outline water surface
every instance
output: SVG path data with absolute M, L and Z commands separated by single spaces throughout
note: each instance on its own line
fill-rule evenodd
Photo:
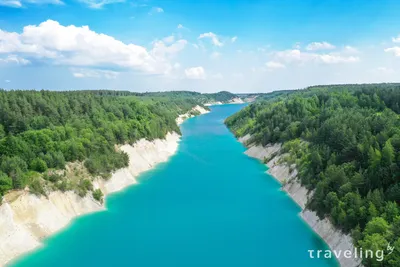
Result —
M 241 109 L 243 105 L 212 106 L 211 113 L 187 120 L 182 126 L 183 137 L 178 151 L 170 160 L 139 176 L 139 184 L 107 197 L 107 210 L 78 218 L 69 227 L 45 241 L 45 246 L 20 259 L 11 266 L 16 267 L 113 266 L 162 267 L 232 267 L 236 266 L 245 267 L 277 266 L 282 267 L 326 267 L 337 266 L 336 262 L 320 259 L 309 259 L 308 249 L 326 249 L 325 245 L 299 217 L 300 208 L 283 192 L 279 190 L 279 184 L 271 177 L 265 173 L 266 167 L 259 162 L 244 155 L 245 148 L 239 143 L 223 124 L 225 118 Z

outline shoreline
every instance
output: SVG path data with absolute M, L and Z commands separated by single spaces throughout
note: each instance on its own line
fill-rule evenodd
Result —
M 273 144 L 265 146 L 250 144 L 246 144 L 252 136 L 248 135 L 236 139 L 248 149 L 244 153 L 248 156 L 259 160 L 268 167 L 267 173 L 280 183 L 282 191 L 286 192 L 291 199 L 301 208 L 300 217 L 310 227 L 328 246 L 332 250 L 349 250 L 354 251 L 354 247 L 351 236 L 343 233 L 339 230 L 335 228 L 328 218 L 320 219 L 315 212 L 306 208 L 306 205 L 313 192 L 309 192 L 304 186 L 302 186 L 297 176 L 298 173 L 295 165 L 289 166 L 286 164 L 279 161 L 285 154 L 280 154 L 281 150 L 281 144 Z M 337 261 L 341 267 L 355 267 L 362 266 L 360 259 L 350 258 L 346 258 L 342 255 L 337 260 Z M 263 162 L 265 158 L 269 159 L 267 163 Z
M 102 190 L 104 197 L 103 203 L 96 201 L 90 192 L 84 197 L 80 197 L 72 191 L 63 192 L 59 191 L 50 192 L 48 197 L 43 196 L 39 197 L 24 190 L 10 192 L 4 196 L 4 200 L 0 207 L 0 266 L 5 266 L 25 254 L 41 247 L 44 239 L 66 228 L 72 221 L 80 216 L 100 211 L 106 210 L 106 197 L 111 194 L 122 190 L 137 183 L 137 178 L 140 174 L 153 168 L 160 163 L 168 161 L 170 157 L 176 153 L 181 137 L 175 132 L 169 132 L 164 139 L 158 139 L 151 141 L 141 139 L 132 145 L 126 144 L 118 147 L 129 155 L 129 166 L 118 170 L 113 173 L 110 179 L 106 180 L 97 178 L 93 180 L 93 188 Z M 178 126 L 186 119 L 193 116 L 190 111 L 175 118 Z M 191 111 L 198 111 L 200 115 L 210 112 L 200 106 L 194 106 Z
M 245 101 L 238 97 L 234 98 L 230 100 L 226 103 L 224 103 L 220 101 L 212 102 L 203 104 L 205 105 L 203 106 L 210 106 L 217 105 L 234 104 L 240 104 L 247 103 L 247 101 Z

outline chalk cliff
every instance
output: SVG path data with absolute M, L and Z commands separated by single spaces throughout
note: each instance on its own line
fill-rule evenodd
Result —
M 323 220 L 319 219 L 316 213 L 306 208 L 306 204 L 313 192 L 311 192 L 301 185 L 297 175 L 297 171 L 294 165 L 290 166 L 279 160 L 286 155 L 281 154 L 281 144 L 273 144 L 265 146 L 257 145 L 248 142 L 252 140 L 250 135 L 239 138 L 240 142 L 246 145 L 248 149 L 245 154 L 249 156 L 264 161 L 267 159 L 266 165 L 270 168 L 266 171 L 282 184 L 282 190 L 286 192 L 302 209 L 300 216 L 327 244 L 331 250 L 349 250 L 354 251 L 354 247 L 351 236 L 347 235 L 336 229 L 329 219 L 325 218 Z M 362 266 L 360 259 L 346 258 L 342 254 L 338 261 L 342 267 L 353 267 Z

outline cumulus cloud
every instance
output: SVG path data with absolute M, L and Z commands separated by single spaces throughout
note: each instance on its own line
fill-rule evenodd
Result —
M 115 79 L 119 74 L 118 72 L 107 70 L 86 69 L 85 69 L 72 69 L 72 75 L 77 78 L 103 78 L 103 77 L 107 79 Z
M 270 61 L 265 64 L 268 69 L 278 69 L 285 68 L 285 65 L 279 62 L 271 61 Z
M 161 41 L 154 42 L 152 49 L 148 50 L 144 47 L 130 43 L 126 44 L 110 36 L 92 31 L 88 26 L 84 26 L 78 27 L 73 25 L 67 26 L 60 25 L 57 21 L 48 20 L 38 25 L 30 25 L 24 27 L 22 33 L 8 32 L 0 30 L 0 54 L 17 54 L 30 60 L 39 60 L 50 64 L 86 67 L 95 67 L 103 69 L 131 69 L 147 73 L 158 74 L 163 74 L 171 67 L 167 58 L 183 49 L 186 44 L 186 40 L 179 40 L 176 42 L 168 45 Z
M 312 51 L 315 50 L 331 50 L 336 48 L 335 46 L 327 42 L 313 42 L 309 44 L 308 44 L 306 48 L 306 50 Z
M 199 67 L 194 67 L 185 69 L 185 74 L 186 78 L 191 79 L 205 79 L 206 77 L 205 71 L 203 67 L 201 66 L 197 66 Z
M 231 42 L 233 43 L 236 42 L 236 41 L 238 37 L 236 36 L 235 36 L 231 38 Z
M 207 32 L 209 33 L 204 33 L 199 35 L 198 39 L 209 38 L 211 39 L 212 44 L 219 47 L 223 46 L 223 43 L 221 42 L 216 34 L 211 32 Z
M 394 54 L 396 57 L 400 57 L 400 47 L 396 46 L 394 47 L 384 49 L 385 52 Z
M 5 80 L 5 83 L 10 83 L 12 81 L 10 80 Z
M 60 5 L 65 4 L 60 0 L 0 0 L 0 6 L 6 6 L 16 8 L 20 8 L 27 4 L 33 4 L 38 5 L 49 4 Z

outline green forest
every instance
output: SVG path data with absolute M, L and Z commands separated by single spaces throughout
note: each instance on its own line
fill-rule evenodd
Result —
M 348 85 L 318 86 L 283 93 L 267 94 L 260 97 L 258 101 L 230 117 L 225 122 L 238 138 L 249 133 L 252 137 L 249 142 L 264 145 L 275 143 L 283 143 L 283 152 L 287 152 L 291 155 L 284 160 L 289 164 L 295 163 L 298 170 L 301 183 L 315 193 L 307 205 L 309 209 L 316 211 L 321 218 L 328 217 L 336 227 L 351 235 L 356 246 L 375 251 L 381 249 L 385 251 L 389 242 L 396 250 L 381 262 L 371 259 L 363 259 L 364 266 L 400 266 L 400 189 L 400 84 L 366 84 L 364 85 Z
M 129 164 L 129 157 L 124 153 L 116 150 L 115 145 L 133 143 L 142 138 L 150 140 L 164 137 L 170 131 L 181 132 L 175 121 L 177 115 L 187 113 L 195 106 L 214 101 L 218 98 L 226 98 L 226 92 L 209 95 L 186 91 L 155 93 L 134 93 L 126 91 L 110 91 L 106 90 L 86 91 L 67 91 L 63 92 L 45 91 L 24 91 L 14 90 L 10 91 L 0 90 L 0 198 L 10 190 L 28 188 L 32 192 L 39 195 L 44 195 L 53 190 L 75 190 L 81 197 L 93 190 L 92 179 L 99 176 L 105 179 L 109 178 L 112 172 Z M 78 173 L 72 174 L 63 171 L 69 162 L 81 162 L 85 170 Z M 92 196 L 100 200 L 103 192 L 95 190 Z M 74 175 L 76 179 L 69 177 Z

